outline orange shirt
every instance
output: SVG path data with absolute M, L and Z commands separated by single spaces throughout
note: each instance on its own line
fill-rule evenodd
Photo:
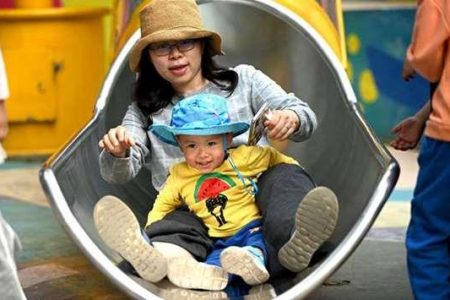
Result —
M 432 97 L 432 111 L 426 124 L 425 135 L 435 139 L 450 142 L 450 34 L 450 0 L 418 0 L 415 23 L 413 31 L 412 40 L 407 52 L 407 58 L 415 70 L 429 81 L 434 82 L 440 81 Z

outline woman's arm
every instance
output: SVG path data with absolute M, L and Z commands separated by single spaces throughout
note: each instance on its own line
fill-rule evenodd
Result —
M 135 177 L 145 162 L 150 152 L 148 147 L 149 141 L 147 134 L 147 130 L 149 123 L 148 119 L 138 107 L 136 103 L 132 103 L 129 107 L 121 125 L 112 129 L 100 140 L 99 145 L 103 150 L 100 154 L 99 160 L 100 168 L 100 172 L 103 179 L 111 183 L 124 183 Z M 114 143 L 116 147 L 114 152 Z
M 253 66 L 241 65 L 237 69 L 241 79 L 251 85 L 252 108 L 256 112 L 266 101 L 273 110 L 272 121 L 268 123 L 268 136 L 277 139 L 285 139 L 286 127 L 290 130 L 288 135 L 290 139 L 298 142 L 308 139 L 316 129 L 317 125 L 316 116 L 307 103 L 301 100 L 292 93 L 287 93 L 275 82 L 261 71 L 257 70 Z

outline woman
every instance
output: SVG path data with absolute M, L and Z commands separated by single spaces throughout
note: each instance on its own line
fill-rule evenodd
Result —
M 105 180 L 115 183 L 125 182 L 134 177 L 148 159 L 152 174 L 152 183 L 157 190 L 161 189 L 168 174 L 169 166 L 183 157 L 179 148 L 161 142 L 146 130 L 151 123 L 169 124 L 173 105 L 183 98 L 201 92 L 217 94 L 227 98 L 232 121 L 249 121 L 266 101 L 272 109 L 272 117 L 266 122 L 267 136 L 274 140 L 286 140 L 303 141 L 310 137 L 317 125 L 315 114 L 307 105 L 292 94 L 287 94 L 282 88 L 261 72 L 249 65 L 242 65 L 229 69 L 218 66 L 213 60 L 213 56 L 222 54 L 221 36 L 204 28 L 196 3 L 192 0 L 154 0 L 140 13 L 141 29 L 141 38 L 130 53 L 130 69 L 138 73 L 135 89 L 135 100 L 129 107 L 121 126 L 110 129 L 98 144 L 104 149 L 100 156 L 101 173 Z M 331 207 L 325 207 L 321 201 L 317 201 L 317 214 L 299 218 L 307 212 L 300 204 L 305 195 L 315 198 L 328 197 L 336 199 L 330 190 L 321 191 L 314 190 L 314 184 L 308 174 L 299 167 L 283 164 L 266 171 L 259 179 L 257 201 L 263 215 L 265 237 L 269 252 L 269 267 L 272 277 L 288 270 L 298 272 L 307 267 L 312 255 L 323 241 L 328 239 L 331 233 L 318 228 L 319 220 L 326 219 L 334 228 L 337 216 L 337 203 Z M 192 282 L 186 283 L 184 287 L 201 288 L 197 281 L 209 282 L 205 285 L 215 286 L 215 280 L 223 280 L 223 274 L 191 259 L 167 259 L 174 256 L 192 257 L 202 262 L 214 243 L 207 235 L 204 225 L 186 210 L 178 210 L 152 226 L 152 230 L 147 233 L 155 250 L 163 254 L 167 260 L 154 259 L 150 273 L 131 262 L 141 276 L 151 281 L 157 281 L 167 273 L 171 280 L 179 273 L 192 272 Z M 235 139 L 233 146 L 247 143 L 248 133 Z M 299 230 L 311 232 L 300 237 Z M 114 220 L 114 224 L 105 223 L 105 229 L 119 222 Z M 259 142 L 264 144 L 268 141 L 264 138 Z M 151 251 L 147 246 L 142 252 Z M 176 261 L 176 267 L 170 267 Z

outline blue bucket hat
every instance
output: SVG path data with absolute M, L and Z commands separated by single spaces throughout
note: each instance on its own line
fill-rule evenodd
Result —
M 226 99 L 220 96 L 212 94 L 198 94 L 184 99 L 177 103 L 173 108 L 170 126 L 159 124 L 154 124 L 149 127 L 149 131 L 156 135 L 159 139 L 166 143 L 178 146 L 176 135 L 218 135 L 228 133 L 232 133 L 233 136 L 237 136 L 247 131 L 250 124 L 243 122 L 231 122 L 227 107 Z

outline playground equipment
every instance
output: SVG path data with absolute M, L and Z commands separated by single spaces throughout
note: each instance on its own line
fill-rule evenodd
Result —
M 106 71 L 105 60 L 103 17 L 109 12 L 106 8 L 41 8 L 47 1 L 20 1 L 25 8 L 0 10 L 0 44 L 4 56 L 11 96 L 6 103 L 10 125 L 10 131 L 3 144 L 10 156 L 50 155 L 55 152 L 84 124 L 89 120 L 96 97 Z
M 265 0 L 200 0 L 200 8 L 207 27 L 221 33 L 224 40 L 226 56 L 219 59 L 221 64 L 230 65 L 245 63 L 251 64 L 262 70 L 286 89 L 307 100 L 318 116 L 319 128 L 312 138 L 304 143 L 289 143 L 284 151 L 299 160 L 315 179 L 318 184 L 327 186 L 334 190 L 340 201 L 340 213 L 337 227 L 326 249 L 326 255 L 305 272 L 300 273 L 294 280 L 273 283 L 279 299 L 297 299 L 306 297 L 342 265 L 359 244 L 375 219 L 396 183 L 400 167 L 375 136 L 361 114 L 349 81 L 338 58 L 321 36 L 306 22 L 290 10 L 274 2 Z M 129 70 L 127 57 L 130 50 L 139 37 L 139 32 L 135 32 L 125 44 L 112 66 L 103 86 L 92 119 L 64 149 L 49 159 L 43 167 L 40 174 L 42 184 L 58 217 L 71 237 L 94 264 L 120 288 L 131 296 L 144 299 L 157 299 L 163 297 L 165 289 L 157 284 L 151 284 L 124 272 L 116 265 L 122 260 L 102 242 L 95 229 L 92 217 L 93 208 L 97 200 L 106 194 L 116 195 L 127 203 L 143 225 L 148 209 L 148 202 L 155 198 L 156 191 L 150 187 L 151 170 L 144 168 L 135 179 L 124 185 L 112 185 L 104 182 L 99 173 L 98 160 L 99 150 L 97 143 L 106 130 L 120 123 L 129 103 L 134 75 Z

